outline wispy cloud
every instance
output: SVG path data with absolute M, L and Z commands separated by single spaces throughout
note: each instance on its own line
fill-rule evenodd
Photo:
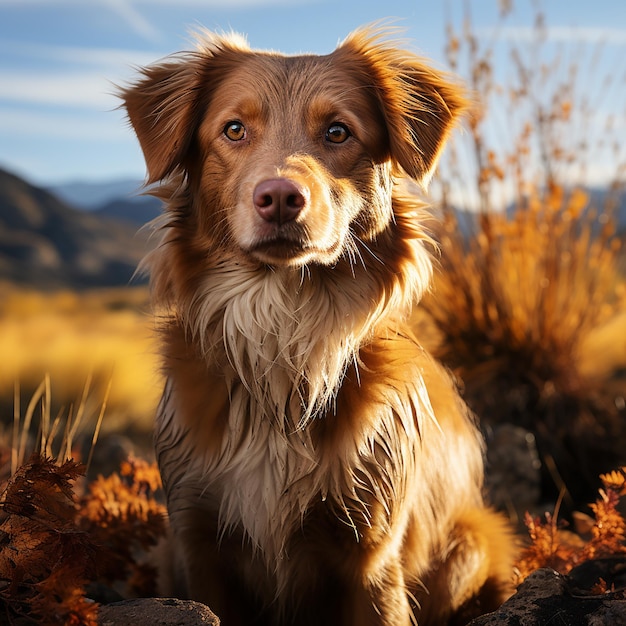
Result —
M 503 27 L 495 29 L 480 29 L 483 34 L 502 40 L 525 42 L 536 42 L 540 36 L 551 42 L 576 43 L 586 43 L 595 44 L 599 43 L 622 46 L 626 45 L 626 29 L 587 27 L 577 27 L 549 26 L 539 31 L 533 27 Z
M 135 7 L 136 4 L 141 4 L 130 0 L 90 0 L 88 4 L 91 9 L 98 6 L 108 9 L 115 13 L 135 32 L 143 38 L 149 41 L 158 41 L 162 39 L 161 34 L 155 26 L 140 12 Z M 50 7 L 51 3 L 50 0 L 0 0 L 0 8 L 5 7 L 9 7 L 21 9 L 37 6 L 46 6 L 49 8 L 57 8 L 61 6 L 78 6 L 83 9 L 87 3 L 83 0 L 55 0 L 54 7 Z
M 270 6 L 290 5 L 290 6 L 316 3 L 321 0 L 90 0 L 89 4 L 91 8 L 98 6 L 103 7 L 117 14 L 128 27 L 143 39 L 150 42 L 158 42 L 164 39 L 163 35 L 155 25 L 150 21 L 146 15 L 149 11 L 140 11 L 139 7 L 145 8 L 156 5 L 179 8 L 183 6 L 219 9 L 237 9 Z M 50 0 L 0 0 L 0 7 L 6 7 L 10 6 L 20 8 L 45 5 L 50 5 Z M 55 0 L 55 6 L 70 5 L 84 7 L 86 0 Z
M 102 76 L 90 72 L 70 73 L 29 72 L 26 76 L 20 71 L 0 71 L 0 82 L 3 86 L 0 101 L 29 104 L 49 105 L 69 107 L 73 109 L 86 109 L 102 111 L 115 108 L 119 103 L 113 94 L 115 90 L 114 85 Z
M 162 38 L 161 34 L 155 26 L 138 11 L 133 7 L 133 3 L 129 0 L 102 0 L 107 7 L 119 15 L 126 23 L 134 31 L 140 36 L 149 41 L 158 41 Z
M 10 54 L 15 57 L 62 62 L 75 66 L 89 66 L 103 70 L 133 65 L 144 65 L 152 62 L 166 53 L 155 48 L 151 53 L 144 50 L 113 48 L 85 47 L 26 43 L 22 41 L 0 39 L 0 53 Z
M 120 104 L 113 95 L 117 89 L 115 85 L 122 84 L 134 76 L 136 66 L 147 65 L 165 54 L 160 51 L 149 52 L 134 50 L 110 48 L 92 48 L 35 44 L 4 40 L 0 42 L 0 55 L 10 54 L 13 58 L 52 62 L 57 69 L 15 69 L 11 67 L 0 70 L 0 102 L 47 105 L 74 109 L 108 110 Z
M 131 0 L 136 4 L 155 5 L 153 4 L 167 5 L 175 7 L 182 6 L 197 6 L 205 8 L 222 8 L 226 9 L 258 7 L 284 5 L 295 6 L 313 4 L 321 2 L 323 0 L 179 0 Z
M 116 142 L 130 140 L 132 133 L 123 120 L 123 115 L 121 111 L 107 113 L 78 115 L 65 112 L 56 113 L 51 111 L 31 112 L 9 107 L 0 107 L 0 133 L 10 142 L 12 137 L 23 139 L 29 137 L 35 137 L 41 140 L 47 138 L 60 139 L 66 141 L 78 140 L 88 142 Z
M 277 6 L 284 5 L 294 6 L 320 3 L 323 0 L 125 0 L 124 4 L 131 5 L 153 5 L 170 6 L 175 8 L 185 6 L 218 9 L 228 9 L 252 7 Z M 50 4 L 50 0 L 0 0 L 0 7 L 5 6 L 28 6 Z M 55 5 L 74 5 L 85 6 L 85 0 L 55 0 Z M 90 6 L 101 5 L 108 6 L 112 0 L 91 0 Z

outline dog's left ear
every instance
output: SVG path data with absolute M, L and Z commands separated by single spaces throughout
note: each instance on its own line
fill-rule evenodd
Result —
M 338 50 L 357 55 L 365 75 L 376 91 L 389 133 L 389 144 L 391 156 L 411 178 L 423 185 L 427 184 L 433 172 L 442 149 L 452 129 L 469 105 L 463 89 L 444 73 L 432 69 L 416 55 L 399 49 L 381 40 L 386 31 L 374 31 L 363 29 L 349 36 Z

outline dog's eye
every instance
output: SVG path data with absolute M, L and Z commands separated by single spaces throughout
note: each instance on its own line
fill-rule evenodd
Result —
M 230 121 L 224 126 L 223 132 L 226 137 L 232 141 L 239 141 L 243 140 L 246 136 L 246 130 L 245 126 L 241 123 L 237 121 Z
M 327 130 L 325 136 L 326 140 L 332 143 L 343 143 L 352 135 L 348 129 L 344 124 L 340 123 L 333 123 Z

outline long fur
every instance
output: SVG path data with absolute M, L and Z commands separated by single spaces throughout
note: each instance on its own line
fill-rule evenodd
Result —
M 426 354 L 405 326 L 412 307 L 428 287 L 432 271 L 424 207 L 398 189 L 403 175 L 425 185 L 449 133 L 466 104 L 461 89 L 413 55 L 384 42 L 384 32 L 357 30 L 332 55 L 290 57 L 252 50 L 238 37 L 201 34 L 197 49 L 143 70 L 141 79 L 121 94 L 144 152 L 153 193 L 166 201 L 167 211 L 156 225 L 162 241 L 146 262 L 162 326 L 163 359 L 166 383 L 156 422 L 156 448 L 167 495 L 182 594 L 209 603 L 227 626 L 259 624 L 407 625 L 458 621 L 496 606 L 508 594 L 512 545 L 505 523 L 482 503 L 482 446 L 478 432 L 445 372 Z M 264 217 L 254 194 L 266 182 L 286 181 L 299 197 L 298 214 L 286 221 Z M 337 146 L 323 132 L 338 122 L 349 128 L 349 136 Z M 232 121 L 244 126 L 246 134 L 231 140 L 225 130 Z

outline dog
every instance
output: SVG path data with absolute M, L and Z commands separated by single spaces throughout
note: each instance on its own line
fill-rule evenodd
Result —
M 388 30 L 366 27 L 354 32 L 330 54 L 289 56 L 251 49 L 241 36 L 198 33 L 196 50 L 174 55 L 145 68 L 135 82 L 122 89 L 121 97 L 146 159 L 148 188 L 167 205 L 157 225 L 161 241 L 146 260 L 159 319 L 165 385 L 156 421 L 155 440 L 172 529 L 179 595 L 209 604 L 225 626 L 279 624 L 356 626 L 464 623 L 473 616 L 496 608 L 511 592 L 513 541 L 505 520 L 483 503 L 483 450 L 479 432 L 448 374 L 421 348 L 406 322 L 412 307 L 429 286 L 433 265 L 426 209 L 401 186 L 405 178 L 425 187 L 449 134 L 468 105 L 463 90 L 452 79 L 390 42 Z

